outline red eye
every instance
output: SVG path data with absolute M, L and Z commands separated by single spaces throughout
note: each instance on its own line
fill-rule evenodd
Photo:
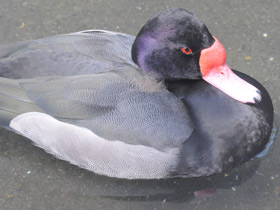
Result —
M 182 48 L 181 50 L 184 54 L 188 55 L 192 53 L 192 50 L 190 48 L 186 47 L 187 48 Z

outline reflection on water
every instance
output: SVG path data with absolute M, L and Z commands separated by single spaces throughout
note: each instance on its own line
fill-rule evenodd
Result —
M 266 155 L 269 151 L 274 142 L 274 140 L 276 136 L 278 130 L 279 129 L 274 126 L 274 129 L 273 127 L 272 131 L 269 141 L 265 147 L 263 151 L 256 155 L 256 157 L 260 158 Z
M 73 171 L 62 179 L 58 180 L 51 180 L 59 185 L 52 185 L 52 192 L 74 194 L 78 197 L 85 196 L 90 198 L 99 197 L 116 200 L 129 201 L 155 201 L 175 203 L 181 203 L 188 202 L 198 197 L 206 197 L 214 193 L 220 189 L 226 189 L 235 190 L 237 186 L 239 186 L 243 184 L 256 174 L 260 164 L 260 158 L 256 158 L 248 162 L 239 167 L 232 170 L 226 173 L 216 175 L 207 177 L 189 178 L 179 178 L 156 180 L 128 180 L 112 178 L 96 175 L 81 169 Z M 42 179 L 49 180 L 46 174 L 39 174 Z
M 167 202 L 184 202 L 189 201 L 197 197 L 205 197 L 209 196 L 208 192 L 211 193 L 215 193 L 215 190 L 212 191 L 208 189 L 230 189 L 234 190 L 238 186 L 244 183 L 254 175 L 258 168 L 260 163 L 260 159 L 255 159 L 227 173 L 206 177 L 191 178 L 183 179 L 183 178 L 163 180 L 137 181 L 127 181 L 126 186 L 129 186 L 129 190 L 127 190 L 122 196 L 120 193 L 121 191 L 116 192 L 116 194 L 109 195 L 103 195 L 103 196 L 112 198 L 116 199 L 141 201 L 139 200 L 151 201 L 155 200 Z M 115 184 L 119 182 L 116 180 Z M 204 188 L 206 191 L 204 192 Z M 201 195 L 201 193 L 205 193 Z

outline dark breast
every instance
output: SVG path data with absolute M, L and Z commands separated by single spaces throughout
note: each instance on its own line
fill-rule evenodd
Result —
M 231 98 L 216 88 L 201 80 L 168 82 L 169 90 L 182 99 L 188 109 L 191 118 L 194 124 L 194 130 L 189 139 L 184 142 L 179 157 L 179 162 L 171 173 L 171 176 L 184 176 L 188 177 L 199 176 L 204 176 L 226 171 L 242 163 L 247 161 L 263 150 L 269 139 L 271 132 L 273 121 L 273 108 L 270 96 L 262 85 L 252 78 L 242 73 L 235 71 L 237 75 L 257 87 L 262 92 L 262 101 L 255 105 L 241 103 Z

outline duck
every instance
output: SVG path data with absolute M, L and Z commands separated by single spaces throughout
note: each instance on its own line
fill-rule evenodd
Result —
M 208 176 L 227 171 L 249 160 L 263 150 L 269 139 L 273 125 L 273 108 L 272 101 L 266 89 L 255 79 L 226 65 L 226 51 L 217 38 L 212 35 L 202 21 L 194 14 L 182 8 L 168 8 L 160 12 L 146 22 L 136 37 L 131 35 L 103 30 L 89 30 L 0 46 L 0 126 L 30 139 L 32 143 L 58 158 L 100 175 L 124 179 L 164 179 L 178 177 L 182 178 Z

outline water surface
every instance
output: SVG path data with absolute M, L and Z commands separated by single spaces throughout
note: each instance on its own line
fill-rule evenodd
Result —
M 274 143 L 268 154 L 261 159 L 256 158 L 248 163 L 228 173 L 206 178 L 141 181 L 131 181 L 114 179 L 97 175 L 54 158 L 40 149 L 32 146 L 28 140 L 13 133 L 0 129 L 0 209 L 34 209 L 38 210 L 61 209 L 75 210 L 92 209 L 113 210 L 142 209 L 249 209 L 275 210 L 280 208 L 280 147 L 279 138 L 276 134 Z M 150 1 L 122 0 L 118 1 L 108 0 L 85 0 L 81 1 L 69 0 L 10 0 L 1 2 L 0 13 L 0 43 L 6 43 L 39 38 L 57 34 L 73 32 L 81 30 L 97 28 L 128 33 L 135 35 L 148 18 L 166 7 L 181 7 L 190 10 L 203 20 L 210 30 L 226 48 L 228 57 L 227 64 L 233 68 L 244 72 L 256 78 L 266 87 L 272 96 L 275 109 L 275 121 L 279 126 L 280 96 L 279 50 L 280 42 L 279 22 L 280 18 L 279 10 L 280 1 L 269 0 L 264 3 L 260 0 L 239 0 L 233 1 L 209 0 L 156 0 Z M 206 188 L 210 190 L 216 189 L 212 196 L 203 198 L 194 198 L 194 192 Z

